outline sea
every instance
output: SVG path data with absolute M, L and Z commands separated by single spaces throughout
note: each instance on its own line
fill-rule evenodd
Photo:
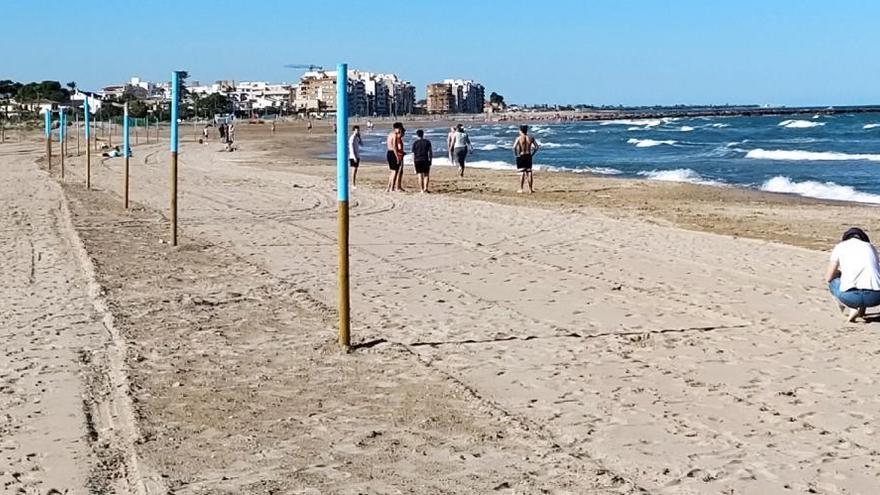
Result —
M 530 124 L 530 131 L 542 147 L 535 159 L 536 169 L 542 171 L 565 171 L 658 181 L 685 182 L 721 187 L 740 187 L 819 198 L 880 205 L 880 113 L 861 114 L 671 118 Z M 503 122 L 466 128 L 476 149 L 468 158 L 468 167 L 515 170 L 511 148 L 518 132 L 517 123 Z M 364 137 L 363 155 L 374 160 L 385 160 L 385 132 L 375 132 Z M 436 165 L 449 165 L 446 149 L 447 128 L 424 129 L 434 145 Z M 408 129 L 407 143 L 414 139 L 415 129 Z

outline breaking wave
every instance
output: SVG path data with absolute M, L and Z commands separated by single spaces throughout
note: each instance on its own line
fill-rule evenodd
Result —
M 880 161 L 880 154 L 855 154 L 836 152 L 817 152 L 794 150 L 774 150 L 754 149 L 747 152 L 745 158 L 790 161 L 866 161 Z
M 760 187 L 763 191 L 795 194 L 803 196 L 824 199 L 876 204 L 880 204 L 880 195 L 861 192 L 849 186 L 840 185 L 833 182 L 826 182 L 810 181 L 796 182 L 787 177 L 777 176 L 768 180 Z
M 786 120 L 779 123 L 778 126 L 793 129 L 813 128 L 814 127 L 823 126 L 826 124 L 823 122 L 815 122 L 803 120 Z
M 628 144 L 633 144 L 637 147 L 642 148 L 653 147 L 663 145 L 673 145 L 677 144 L 677 141 L 671 140 L 663 140 L 641 139 L 632 138 L 627 141 Z
M 721 182 L 706 179 L 700 175 L 695 171 L 691 169 L 674 169 L 670 170 L 660 170 L 644 171 L 638 172 L 638 175 L 645 177 L 651 180 L 674 182 L 683 182 L 707 185 L 722 185 Z

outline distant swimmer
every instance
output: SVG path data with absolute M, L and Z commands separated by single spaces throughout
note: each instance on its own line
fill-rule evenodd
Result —
M 404 154 L 403 137 L 405 130 L 403 126 L 400 122 L 395 122 L 386 139 L 386 158 L 391 171 L 387 188 L 387 192 L 402 191 L 399 186 L 400 182 L 400 172 L 402 168 Z
M 866 308 L 880 306 L 880 267 L 876 248 L 872 245 L 866 233 L 861 228 L 850 228 L 843 234 L 841 242 L 833 249 L 826 276 L 829 289 L 836 301 L 841 312 L 845 312 L 848 307 L 847 321 L 852 322 L 865 315 Z
M 349 139 L 349 159 L 350 167 L 352 170 L 352 186 L 355 190 L 357 186 L 357 174 L 360 162 L 360 148 L 363 143 L 361 138 L 359 125 L 355 125 L 352 129 L 352 133 Z
M 424 137 L 424 131 L 420 129 L 416 131 L 417 138 L 412 145 L 412 152 L 416 173 L 419 179 L 420 193 L 429 193 L 429 178 L 433 155 L 432 145 L 430 141 Z
M 534 193 L 533 182 L 533 159 L 540 147 L 534 137 L 528 135 L 528 126 L 522 124 L 519 129 L 519 135 L 515 141 L 513 146 L 513 150 L 516 160 L 517 171 L 521 173 L 520 187 L 517 193 L 523 193 L 525 185 L 528 185 L 528 190 L 529 194 Z
M 455 161 L 459 168 L 459 173 L 460 177 L 463 177 L 465 168 L 466 159 L 469 151 L 472 151 L 473 149 L 469 136 L 465 131 L 463 125 L 459 124 L 456 128 L 452 141 L 453 141 L 452 151 Z

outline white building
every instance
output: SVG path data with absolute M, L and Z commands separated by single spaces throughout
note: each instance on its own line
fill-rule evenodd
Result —
M 78 89 L 70 96 L 70 100 L 77 106 L 82 106 L 84 101 L 88 101 L 90 111 L 97 112 L 101 108 L 103 101 L 93 93 L 89 93 L 83 92 Z
M 381 116 L 392 115 L 403 115 L 412 113 L 415 103 L 415 89 L 413 85 L 393 74 L 386 74 L 366 72 L 350 69 L 348 75 L 348 84 L 349 114 L 362 116 L 375 115 Z M 295 107 L 300 110 L 313 111 L 336 111 L 336 83 L 337 73 L 333 71 L 311 71 L 304 74 L 301 79 L 296 96 Z
M 484 111 L 485 97 L 485 90 L 483 85 L 471 80 L 453 79 L 447 79 L 442 83 L 451 85 L 454 101 L 454 111 L 460 113 L 481 113 Z

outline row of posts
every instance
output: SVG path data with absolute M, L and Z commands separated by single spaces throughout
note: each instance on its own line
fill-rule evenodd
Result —
M 347 64 L 341 64 L 336 67 L 338 76 L 337 87 L 337 178 L 338 212 L 338 282 L 339 344 L 345 349 L 350 348 L 349 246 L 348 123 Z M 172 73 L 171 86 L 170 171 L 170 206 L 171 242 L 174 247 L 178 244 L 177 186 L 178 178 L 178 126 L 180 73 L 176 71 Z M 123 144 L 124 170 L 123 199 L 125 208 L 129 209 L 129 161 L 130 155 L 128 103 L 124 103 Z M 84 133 L 86 144 L 86 187 L 91 190 L 91 167 L 90 124 L 91 118 L 88 98 L 84 102 Z M 51 133 L 52 121 L 51 110 L 45 111 L 45 129 L 47 162 L 50 173 L 52 168 L 52 144 Z M 67 119 L 65 108 L 60 108 L 59 113 L 59 139 L 62 148 L 61 159 L 61 177 L 64 178 L 65 134 Z
M 178 245 L 177 225 L 177 163 L 178 139 L 179 74 L 176 70 L 172 73 L 171 124 L 170 141 L 171 155 L 171 199 L 170 203 L 171 233 L 171 241 L 174 246 Z M 123 104 L 123 142 L 122 151 L 124 158 L 123 196 L 124 208 L 129 209 L 129 181 L 131 148 L 130 144 L 130 120 L 128 102 Z M 92 151 L 91 138 L 91 111 L 88 99 L 83 104 L 84 126 L 84 135 L 86 146 L 86 167 L 85 174 L 86 188 L 91 190 L 91 155 Z M 65 170 L 67 115 L 66 108 L 62 107 L 58 110 L 59 118 L 59 126 L 58 137 L 61 148 L 60 159 L 60 167 L 61 179 L 65 178 Z M 52 109 L 47 109 L 44 114 L 44 131 L 46 143 L 47 170 L 52 171 Z M 79 133 L 77 129 L 77 154 L 79 154 Z M 159 138 L 159 129 L 157 120 L 156 134 L 157 142 Z M 97 149 L 97 135 L 94 144 Z M 146 120 L 146 129 L 150 121 Z M 149 135 L 147 130 L 147 140 Z

